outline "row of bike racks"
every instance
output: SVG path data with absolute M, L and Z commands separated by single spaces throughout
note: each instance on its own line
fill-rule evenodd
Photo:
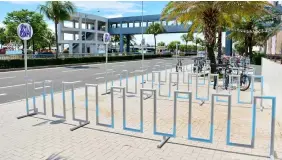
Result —
M 67 115 L 66 104 L 66 88 L 70 86 L 71 99 L 72 121 L 80 123 L 69 130 L 73 131 L 86 125 L 90 124 L 91 119 L 89 116 L 89 94 L 89 88 L 95 88 L 95 93 L 96 125 L 112 128 L 115 128 L 115 118 L 114 109 L 116 104 L 115 99 L 114 90 L 118 89 L 122 95 L 123 121 L 123 129 L 129 131 L 143 133 L 144 131 L 144 123 L 143 115 L 144 101 L 147 98 L 144 98 L 145 92 L 149 92 L 152 94 L 154 114 L 153 115 L 153 134 L 155 135 L 162 136 L 162 139 L 157 147 L 160 148 L 171 138 L 176 138 L 177 108 L 177 102 L 179 98 L 187 99 L 189 111 L 188 118 L 188 132 L 187 139 L 189 140 L 208 143 L 213 143 L 214 131 L 214 105 L 217 101 L 218 97 L 223 97 L 227 98 L 226 102 L 228 107 L 227 120 L 226 144 L 233 146 L 254 147 L 255 143 L 256 114 L 257 100 L 261 98 L 261 104 L 263 99 L 268 99 L 272 101 L 271 112 L 271 126 L 270 149 L 270 157 L 274 157 L 274 143 L 275 123 L 276 101 L 276 97 L 267 96 L 263 96 L 263 76 L 252 75 L 251 91 L 254 91 L 254 82 L 257 78 L 261 80 L 261 96 L 254 96 L 253 92 L 251 92 L 252 115 L 252 128 L 251 141 L 249 145 L 236 143 L 231 142 L 230 135 L 231 137 L 231 102 L 232 96 L 231 92 L 232 82 L 234 78 L 238 78 L 237 85 L 239 85 L 240 79 L 240 75 L 230 75 L 229 82 L 228 94 L 213 93 L 210 98 L 210 92 L 209 88 L 211 83 L 210 81 L 211 77 L 216 77 L 217 82 L 216 89 L 218 93 L 219 75 L 217 74 L 212 74 L 209 72 L 207 76 L 208 81 L 207 97 L 199 97 L 198 94 L 199 76 L 206 75 L 206 71 L 203 73 L 188 73 L 187 80 L 183 79 L 183 84 L 186 80 L 187 87 L 187 91 L 180 91 L 179 88 L 179 72 L 170 72 L 168 81 L 169 85 L 168 97 L 171 97 L 172 86 L 175 85 L 176 89 L 173 93 L 173 104 L 172 133 L 167 133 L 158 131 L 157 122 L 157 88 L 159 91 L 158 95 L 161 96 L 161 83 L 165 83 L 167 78 L 165 75 L 165 81 L 161 80 L 162 71 L 152 71 L 152 83 L 151 88 L 140 88 L 140 123 L 138 128 L 128 128 L 126 116 L 127 112 L 126 102 L 129 82 L 128 75 L 129 74 L 127 70 L 123 70 L 121 74 L 117 74 L 119 77 L 119 86 L 114 86 L 112 81 L 109 93 L 111 97 L 111 119 L 109 124 L 101 123 L 100 120 L 101 117 L 100 112 L 99 99 L 99 84 L 85 84 L 85 119 L 79 119 L 76 117 L 75 102 L 75 96 L 74 85 L 81 83 L 80 81 L 70 82 L 62 82 L 63 115 L 55 115 L 54 92 L 53 80 L 48 80 L 40 82 L 34 82 L 31 80 L 26 80 L 26 115 L 18 117 L 18 119 L 39 114 L 47 115 L 46 104 L 47 88 L 49 88 L 51 100 L 52 116 L 58 118 L 66 119 Z M 196 100 L 211 101 L 211 114 L 209 132 L 209 136 L 207 139 L 200 137 L 192 136 L 192 118 L 193 110 L 192 106 L 193 96 L 190 85 L 193 84 L 193 77 L 196 77 Z M 29 96 L 28 85 L 33 83 L 33 91 L 35 91 L 35 84 L 43 84 L 43 112 L 40 112 L 36 103 L 36 97 L 32 96 L 33 102 L 33 112 L 31 112 L 29 102 Z M 134 72 L 135 90 L 134 90 L 137 95 L 137 74 L 141 72 L 142 80 L 142 84 L 144 84 L 144 76 L 146 73 L 148 78 L 148 72 L 142 68 L 142 70 L 138 70 Z M 240 88 L 238 86 L 237 88 L 238 103 L 240 100 Z M 158 88 L 154 87 L 156 77 L 158 77 Z M 108 80 L 105 80 L 106 84 L 106 92 L 108 92 L 107 84 Z M 121 80 L 126 79 L 125 87 Z M 108 73 L 113 75 L 113 71 L 111 69 Z M 176 81 L 172 81 L 174 76 L 176 76 Z M 187 95 L 186 97 L 181 96 L 178 94 Z M 164 73 L 167 74 L 167 69 Z

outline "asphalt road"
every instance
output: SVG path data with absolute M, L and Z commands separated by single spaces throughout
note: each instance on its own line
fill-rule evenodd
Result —
M 28 70 L 28 79 L 32 79 L 33 81 L 38 82 L 46 80 L 53 80 L 54 84 L 54 92 L 62 92 L 62 81 L 66 81 L 70 82 L 75 81 L 80 81 L 82 82 L 75 85 L 76 88 L 83 87 L 85 83 L 89 83 L 94 84 L 102 83 L 106 80 L 100 78 L 105 76 L 105 64 L 91 64 L 89 65 L 80 65 L 68 67 L 47 68 L 43 69 L 38 69 Z M 23 71 L 13 71 L 9 72 L 0 72 L 0 104 L 15 101 L 20 100 L 25 98 L 25 82 L 24 78 L 25 72 Z M 114 76 L 108 76 L 108 80 L 115 80 L 120 78 L 116 75 L 121 73 L 123 69 L 124 70 L 128 70 L 129 76 L 134 76 L 133 72 L 140 69 L 141 65 L 141 61 L 127 61 L 123 62 L 108 63 L 108 69 L 114 69 Z M 175 58 L 165 58 L 163 59 L 144 60 L 144 66 L 148 66 L 148 71 L 154 71 L 154 66 L 163 62 L 163 64 L 172 64 L 174 69 L 176 62 Z M 43 90 L 42 84 L 36 84 L 35 89 L 35 93 L 30 93 L 30 97 L 34 95 L 40 95 Z M 191 56 L 183 59 L 183 64 L 191 64 L 192 62 Z M 32 85 L 29 85 L 30 91 L 32 92 Z

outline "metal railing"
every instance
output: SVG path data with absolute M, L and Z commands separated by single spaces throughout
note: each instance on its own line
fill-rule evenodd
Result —
M 93 57 L 100 57 L 107 56 L 104 54 L 92 54 L 86 53 L 88 54 L 60 54 L 59 53 L 58 58 L 76 58 Z M 39 58 L 49 59 L 56 58 L 56 55 L 54 54 L 28 54 L 28 59 L 41 59 Z M 24 59 L 24 55 L 20 54 L 21 55 L 0 55 L 0 60 L 7 60 L 20 59 Z M 109 53 L 108 55 L 109 57 L 120 56 L 134 55 L 138 55 L 139 54 L 125 53 Z M 148 55 L 155 55 L 153 54 L 145 54 Z

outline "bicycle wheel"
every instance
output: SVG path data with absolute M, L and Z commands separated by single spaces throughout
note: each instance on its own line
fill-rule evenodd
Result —
M 251 77 L 245 74 L 243 75 L 241 75 L 240 78 L 240 90 L 243 91 L 247 91 L 245 90 L 249 89 L 251 82 Z

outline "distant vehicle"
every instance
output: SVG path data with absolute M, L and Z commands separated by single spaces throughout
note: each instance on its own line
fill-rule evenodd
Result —
M 6 54 L 7 47 L 3 47 L 5 48 L 0 49 L 0 54 Z
M 37 54 L 36 53 L 35 58 L 51 58 L 55 57 L 55 54 L 52 52 L 41 52 Z

